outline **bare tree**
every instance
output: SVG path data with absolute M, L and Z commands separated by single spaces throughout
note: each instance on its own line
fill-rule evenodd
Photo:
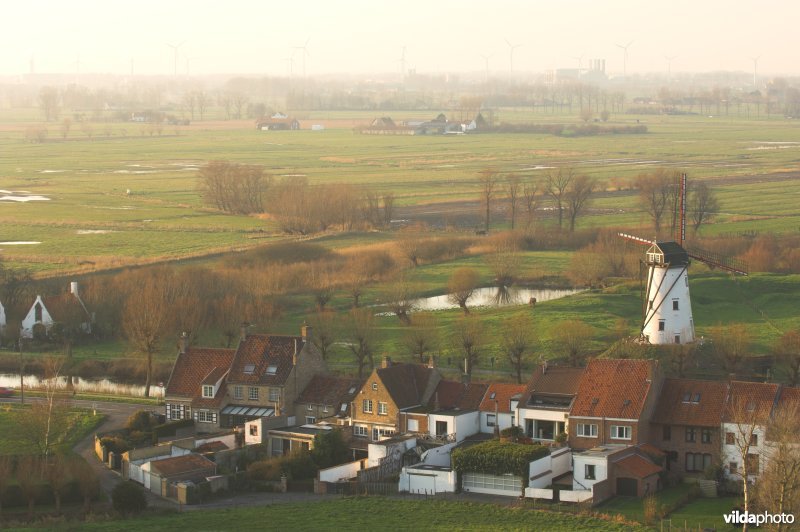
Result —
M 739 368 L 740 364 L 749 352 L 751 341 L 751 336 L 745 324 L 738 323 L 723 326 L 719 325 L 712 327 L 711 331 L 713 352 L 717 358 L 722 363 L 727 374 L 735 374 Z
M 413 311 L 414 303 L 416 298 L 415 294 L 418 293 L 418 287 L 409 281 L 405 276 L 402 276 L 394 282 L 390 283 L 385 295 L 387 305 L 392 313 L 394 313 L 401 321 L 406 324 L 410 323 L 409 313 Z
M 50 86 L 44 86 L 39 93 L 39 104 L 45 116 L 45 120 L 49 122 L 50 121 L 57 120 L 60 113 L 60 95 L 57 88 Z
M 388 192 L 383 194 L 382 199 L 383 223 L 383 227 L 389 227 L 393 217 L 394 209 L 395 196 L 392 192 Z
M 364 379 L 364 369 L 373 367 L 373 360 L 376 347 L 376 332 L 374 318 L 372 311 L 368 309 L 351 309 L 350 314 L 348 336 L 348 347 L 355 358 L 358 369 L 358 379 Z
M 349 258 L 345 267 L 344 281 L 345 287 L 347 291 L 353 299 L 353 307 L 359 307 L 360 303 L 360 297 L 362 296 L 364 288 L 370 279 L 364 259 L 361 255 L 354 255 Z
M 14 465 L 11 456 L 2 455 L 0 458 L 0 518 L 2 518 L 2 500 L 11 481 Z
M 61 132 L 62 139 L 66 139 L 68 135 L 71 128 L 72 120 L 68 117 L 63 119 L 60 126 L 60 134 Z
M 570 168 L 560 168 L 555 172 L 549 172 L 547 176 L 545 187 L 545 191 L 552 199 L 558 214 L 558 221 L 559 229 L 563 228 L 563 216 L 566 209 L 566 199 L 568 187 L 574 178 L 574 170 Z
M 532 349 L 535 339 L 535 333 L 531 319 L 527 314 L 518 314 L 506 323 L 503 333 L 503 348 L 508 357 L 517 379 L 517 383 L 522 383 L 522 373 L 525 362 L 525 357 Z
M 464 371 L 470 378 L 474 367 L 478 364 L 481 353 L 485 345 L 485 334 L 482 322 L 478 318 L 467 316 L 463 316 L 456 322 L 454 326 L 451 340 L 454 347 L 463 357 L 465 365 Z
M 76 481 L 80 492 L 84 499 L 84 512 L 88 512 L 91 507 L 91 501 L 100 493 L 100 482 L 98 477 L 91 466 L 83 459 L 77 458 L 69 461 L 69 468 L 70 476 Z
M 526 217 L 525 221 L 527 230 L 530 230 L 533 226 L 535 218 L 535 212 L 538 205 L 539 196 L 537 196 L 538 188 L 535 183 L 526 182 L 522 188 L 522 199 L 525 210 Z
M 334 321 L 334 315 L 328 312 L 314 314 L 310 319 L 310 324 L 312 328 L 311 342 L 317 349 L 326 361 L 330 350 L 335 340 Z
M 589 343 L 593 333 L 592 327 L 580 320 L 575 319 L 562 321 L 554 327 L 551 333 L 551 340 L 554 350 L 564 355 L 573 367 L 578 367 L 583 364 L 588 353 Z
M 520 198 L 520 194 L 522 187 L 520 175 L 511 173 L 506 179 L 506 187 L 509 200 L 511 226 L 512 232 L 515 228 L 517 209 Z
M 313 265 L 311 272 L 311 277 L 310 284 L 318 312 L 323 312 L 335 293 L 335 284 L 333 278 L 333 272 L 325 265 Z
M 48 483 L 53 493 L 56 513 L 61 513 L 61 499 L 65 488 L 68 484 L 70 480 L 68 466 L 66 462 L 66 458 L 62 455 L 56 455 L 44 462 L 44 476 Z
M 589 107 L 585 107 L 580 110 L 580 118 L 584 123 L 588 123 L 588 121 L 592 119 L 593 115 L 592 109 Z
M 55 445 L 59 443 L 66 437 L 70 424 L 69 418 L 70 404 L 68 396 L 60 385 L 59 380 L 64 363 L 64 358 L 52 357 L 45 360 L 45 375 L 42 381 L 44 388 L 44 399 L 32 404 L 28 413 L 21 418 L 17 426 L 18 433 L 42 456 L 47 459 Z
M 800 329 L 795 329 L 786 332 L 780 337 L 773 348 L 774 353 L 788 364 L 788 380 L 790 386 L 797 387 L 800 383 Z
M 651 217 L 656 235 L 660 234 L 664 214 L 670 205 L 670 199 L 672 196 L 674 188 L 674 175 L 668 172 L 664 169 L 659 169 L 651 174 L 642 174 L 637 176 L 635 185 L 639 192 L 639 198 L 643 208 L 647 214 Z
M 439 343 L 439 339 L 436 319 L 433 314 L 421 312 L 412 315 L 410 326 L 403 338 L 404 344 L 412 355 L 418 359 L 420 363 L 425 363 L 428 355 L 437 349 Z
M 199 186 L 205 202 L 225 212 L 237 214 L 247 214 L 263 212 L 264 208 L 264 196 L 271 183 L 271 176 L 264 174 L 262 166 L 237 164 L 226 161 L 217 160 L 208 163 L 199 169 L 200 182 Z
M 201 90 L 197 90 L 195 93 L 195 100 L 197 107 L 199 115 L 200 121 L 204 120 L 204 116 L 208 106 L 210 102 L 210 97 L 205 91 Z
M 486 169 L 479 173 L 478 181 L 481 193 L 481 201 L 485 209 L 484 224 L 484 229 L 487 234 L 489 232 L 490 220 L 491 201 L 494 197 L 496 188 L 498 181 L 498 177 L 496 171 L 492 169 Z
M 570 231 L 574 232 L 577 218 L 584 213 L 589 204 L 595 185 L 594 181 L 586 175 L 578 175 L 573 178 L 565 192 L 564 198 L 566 202 L 570 225 Z
M 41 480 L 41 458 L 37 456 L 24 456 L 18 460 L 16 468 L 16 479 L 23 496 L 27 501 L 28 505 L 28 518 L 32 518 L 33 514 L 36 497 L 39 491 L 39 484 Z
M 465 315 L 470 313 L 467 306 L 468 300 L 471 298 L 478 286 L 479 280 L 479 274 L 474 268 L 466 267 L 462 267 L 455 270 L 448 281 L 448 299 L 451 303 L 456 304 L 462 309 Z
M 700 182 L 692 187 L 691 193 L 688 199 L 688 210 L 690 214 L 693 231 L 697 233 L 702 225 L 709 222 L 719 210 L 719 203 L 716 194 L 706 183 Z

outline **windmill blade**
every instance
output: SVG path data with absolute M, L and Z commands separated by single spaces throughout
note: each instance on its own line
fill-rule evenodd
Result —
M 618 237 L 619 236 L 625 239 L 639 244 L 646 245 L 652 245 L 656 242 L 653 240 L 642 238 L 637 236 L 624 233 L 618 233 Z
M 748 276 L 748 265 L 743 261 L 722 255 L 695 247 L 690 248 L 685 248 L 689 257 L 708 265 L 713 269 L 721 269 L 735 274 Z

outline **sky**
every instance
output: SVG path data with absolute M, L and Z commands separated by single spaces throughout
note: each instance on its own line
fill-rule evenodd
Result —
M 458 0 L 402 0 L 398 1 L 364 0 L 1 0 L 0 9 L 0 75 L 35 73 L 104 73 L 162 75 L 173 74 L 176 65 L 173 45 L 178 45 L 177 72 L 184 75 L 235 74 L 274 75 L 302 75 L 305 66 L 306 75 L 400 73 L 404 46 L 406 68 L 422 73 L 443 72 L 483 72 L 489 56 L 489 71 L 496 76 L 511 71 L 509 42 L 514 45 L 513 72 L 539 72 L 555 68 L 587 67 L 590 59 L 604 58 L 608 74 L 666 72 L 670 56 L 672 73 L 722 70 L 752 72 L 757 57 L 759 75 L 799 75 L 800 2 L 789 0 L 593 0 Z M 629 44 L 626 63 L 622 47 Z

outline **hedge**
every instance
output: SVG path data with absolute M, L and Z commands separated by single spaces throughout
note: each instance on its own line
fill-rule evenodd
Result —
M 26 507 L 28 503 L 18 484 L 10 484 L 0 496 L 3 508 L 22 507 Z M 61 504 L 82 503 L 83 499 L 77 481 L 71 480 L 61 489 Z M 52 489 L 48 483 L 42 483 L 36 487 L 35 505 L 54 505 L 54 497 Z
M 460 473 L 469 472 L 474 472 L 497 475 L 510 474 L 528 478 L 529 463 L 550 454 L 549 448 L 539 445 L 527 445 L 496 440 L 486 442 L 465 448 L 454 450 L 451 455 L 453 469 Z

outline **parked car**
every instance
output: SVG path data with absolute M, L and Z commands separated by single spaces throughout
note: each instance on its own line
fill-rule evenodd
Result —
M 14 395 L 14 389 L 6 387 L 0 387 L 0 397 L 10 397 Z

